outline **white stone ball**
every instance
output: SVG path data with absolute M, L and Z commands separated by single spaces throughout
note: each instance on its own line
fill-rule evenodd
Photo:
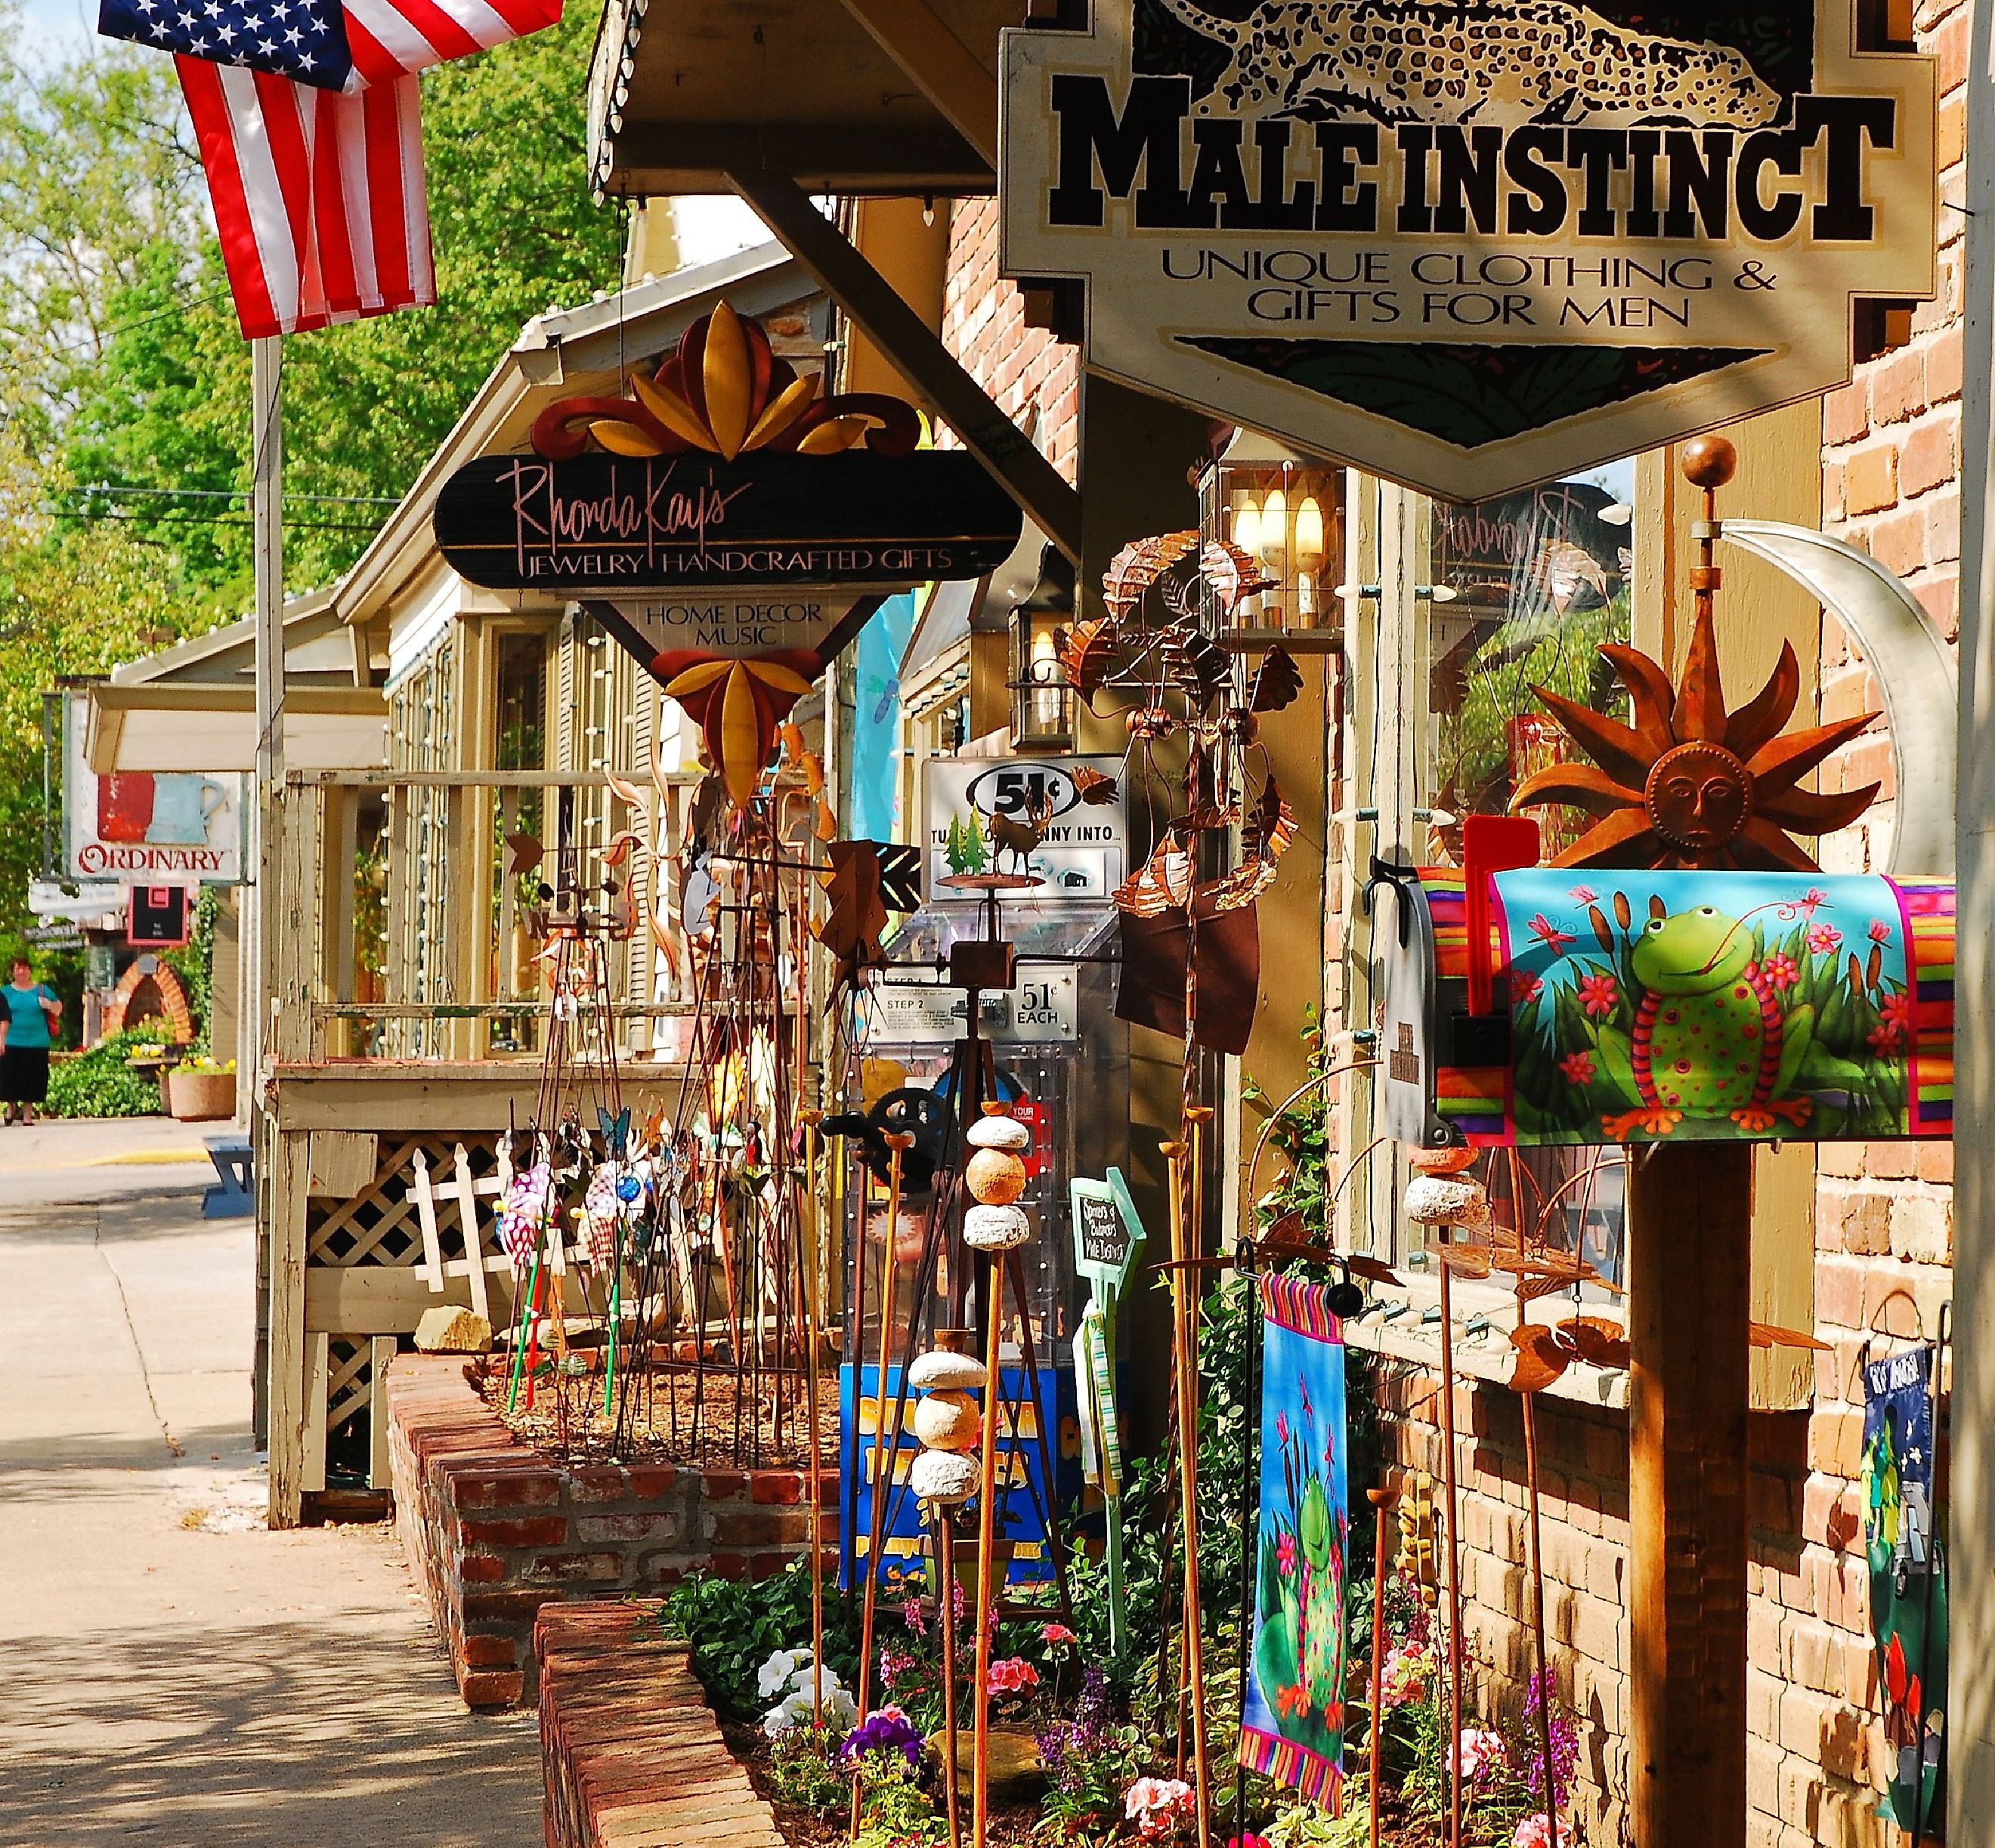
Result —
M 980 1390 L 988 1383 L 986 1366 L 973 1356 L 939 1348 L 920 1355 L 910 1365 L 907 1374 L 909 1387 L 918 1391 Z
M 1405 1214 L 1413 1222 L 1427 1226 L 1474 1226 L 1487 1222 L 1491 1215 L 1486 1190 L 1480 1181 L 1464 1177 L 1420 1174 L 1409 1182 L 1402 1202 Z
M 943 1505 L 955 1505 L 967 1500 L 977 1491 L 980 1465 L 976 1455 L 929 1449 L 919 1454 L 911 1464 L 908 1480 L 918 1499 Z
M 1002 1252 L 1019 1248 L 1030 1241 L 1032 1229 L 1026 1211 L 1014 1205 L 980 1204 L 966 1209 L 963 1222 L 963 1241 L 971 1250 L 986 1252 Z
M 967 1130 L 965 1139 L 972 1147 L 1015 1152 L 1023 1151 L 1031 1145 L 1032 1134 L 1028 1125 L 1015 1118 L 1008 1115 L 982 1116 Z

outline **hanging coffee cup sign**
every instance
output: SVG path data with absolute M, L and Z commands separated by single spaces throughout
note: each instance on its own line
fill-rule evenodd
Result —
M 911 406 L 874 393 L 820 396 L 815 378 L 798 375 L 771 351 L 761 329 L 723 307 L 689 327 L 678 350 L 651 373 L 634 373 L 628 397 L 562 399 L 536 419 L 531 454 L 480 458 L 458 470 L 439 492 L 434 518 L 438 548 L 462 577 L 495 590 L 537 590 L 591 603 L 621 641 L 649 664 L 664 653 L 737 657 L 802 649 L 833 653 L 881 597 L 928 581 L 980 578 L 1010 555 L 1022 530 L 1020 511 L 978 462 L 963 451 L 920 448 L 921 422 Z
M 1088 367 L 1455 502 L 1479 501 L 1656 446 L 1845 382 L 1857 300 L 1930 298 L 1935 290 L 1935 61 L 1878 36 L 1883 13 L 1852 0 L 1779 0 L 1767 8 L 1690 0 L 1661 14 L 1623 0 L 1499 0 L 1377 9 L 1337 0 L 1092 0 L 1087 30 L 1007 29 L 1001 54 L 1001 270 L 1014 278 L 1083 283 Z

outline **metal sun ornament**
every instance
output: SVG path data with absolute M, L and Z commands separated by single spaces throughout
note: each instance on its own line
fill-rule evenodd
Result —
M 860 447 L 893 456 L 911 454 L 921 441 L 920 414 L 904 401 L 874 393 L 819 396 L 819 376 L 799 374 L 774 351 L 763 329 L 724 302 L 687 327 L 677 348 L 651 372 L 632 372 L 627 397 L 567 397 L 550 406 L 536 420 L 531 435 L 534 450 L 551 460 L 568 460 L 582 453 L 590 437 L 611 454 L 640 458 L 703 451 L 729 459 L 757 449 L 826 455 Z
M 1800 789 L 1799 780 L 1873 722 L 1874 711 L 1784 735 L 1800 694 L 1800 672 L 1792 647 L 1784 643 L 1773 673 L 1757 694 L 1736 711 L 1728 709 L 1716 658 L 1712 598 L 1722 581 L 1705 536 L 1691 578 L 1698 612 L 1681 683 L 1674 688 L 1662 664 L 1634 649 L 1612 643 L 1601 647 L 1629 696 L 1633 725 L 1624 725 L 1541 686 L 1532 689 L 1564 730 L 1595 761 L 1550 765 L 1526 778 L 1513 796 L 1513 809 L 1557 804 L 1578 807 L 1597 818 L 1588 831 L 1551 862 L 1556 866 L 1815 870 L 1815 861 L 1790 835 L 1827 833 L 1853 821 L 1873 801 L 1879 784 L 1831 794 Z M 1724 438 L 1704 437 L 1686 447 L 1684 473 L 1704 493 L 1705 526 L 1715 518 L 1715 491 L 1732 478 L 1736 453 Z

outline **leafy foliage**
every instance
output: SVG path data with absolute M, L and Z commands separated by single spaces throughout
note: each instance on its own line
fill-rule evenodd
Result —
M 777 1737 L 771 1748 L 769 1771 L 771 1783 L 781 1800 L 821 1817 L 829 1817 L 844 1809 L 850 1798 L 850 1781 L 836 1761 L 840 1740 L 833 1728 L 803 1724 L 790 1727 Z
M 692 1644 L 692 1665 L 709 1694 L 723 1712 L 740 1720 L 757 1718 L 764 1704 L 756 1683 L 759 1669 L 774 1651 L 808 1641 L 811 1632 L 811 1584 L 807 1562 L 800 1559 L 778 1574 L 757 1581 L 731 1579 L 704 1572 L 691 1575 L 671 1588 L 661 1615 L 666 1631 Z M 826 1625 L 824 1662 L 850 1683 L 856 1680 L 858 1658 L 858 1602 L 827 1581 L 824 1592 Z
M 106 1118 L 153 1115 L 160 1113 L 159 1082 L 149 1073 L 134 1070 L 125 1061 L 137 1047 L 171 1041 L 170 1030 L 155 1020 L 122 1030 L 78 1056 L 52 1065 L 45 1107 L 46 1113 L 52 1116 Z

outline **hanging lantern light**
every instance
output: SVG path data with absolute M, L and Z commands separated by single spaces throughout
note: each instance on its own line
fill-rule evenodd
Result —
M 1228 618 L 1212 611 L 1214 639 L 1228 646 L 1255 647 L 1279 639 L 1293 647 L 1327 650 L 1338 645 L 1344 606 L 1334 588 L 1343 557 L 1344 471 L 1330 464 L 1297 458 L 1253 433 L 1241 431 L 1204 470 L 1200 479 L 1202 540 L 1229 543 L 1273 582 L 1238 599 Z

